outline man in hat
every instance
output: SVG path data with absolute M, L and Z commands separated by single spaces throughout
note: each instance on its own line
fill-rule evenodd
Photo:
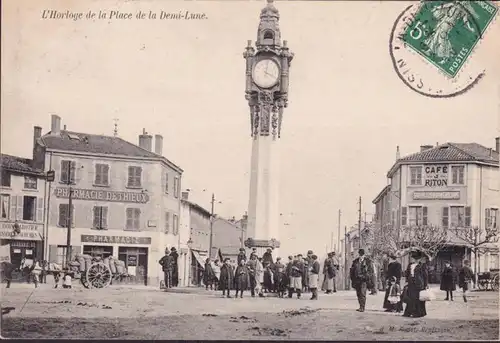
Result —
M 309 292 L 310 289 L 309 280 L 310 271 L 312 267 L 313 261 L 312 257 L 313 253 L 313 251 L 312 250 L 308 250 L 307 254 L 304 260 L 304 262 L 305 268 L 303 281 L 304 281 L 303 287 L 305 292 Z
M 175 247 L 172 247 L 171 250 L 170 254 L 172 258 L 172 285 L 173 287 L 177 287 L 179 282 L 178 269 L 178 258 L 179 256 L 177 252 Z
M 297 292 L 297 298 L 300 299 L 302 291 L 302 275 L 304 267 L 302 262 L 301 261 L 301 255 L 297 255 L 292 264 L 290 282 L 289 287 L 288 298 L 292 298 L 294 291 Z
M 172 281 L 173 263 L 173 259 L 171 255 L 170 254 L 170 249 L 167 247 L 165 250 L 165 255 L 160 259 L 159 263 L 162 267 L 162 269 L 164 273 L 164 288 L 168 288 L 167 289 L 172 287 Z
M 263 254 L 262 258 L 262 262 L 264 265 L 269 264 L 269 265 L 273 265 L 274 263 L 272 255 L 272 248 L 267 248 L 266 252 Z
M 358 253 L 358 257 L 353 261 L 350 271 L 350 275 L 351 283 L 353 287 L 356 291 L 356 293 L 360 307 L 356 310 L 360 312 L 365 312 L 366 296 L 367 289 L 371 288 L 372 277 L 373 271 L 372 269 L 373 265 L 369 259 L 365 255 L 364 249 L 359 249 Z
M 237 264 L 240 265 L 240 263 L 243 259 L 246 263 L 246 253 L 244 248 L 240 248 L 239 251 L 237 258 Z
M 333 293 L 335 293 L 337 292 L 336 287 L 336 274 L 339 270 L 340 267 L 339 266 L 340 264 L 339 259 L 335 252 L 332 252 L 332 257 L 333 275 Z
M 336 273 L 333 260 L 333 253 L 331 252 L 327 254 L 327 258 L 324 263 L 323 273 L 324 275 L 323 287 L 322 287 L 325 291 L 326 294 L 330 294 L 334 291 L 335 287 L 335 277 Z
M 249 260 L 247 264 L 248 273 L 249 275 L 249 283 L 252 297 L 255 297 L 255 291 L 257 287 L 256 271 L 257 265 L 257 255 L 256 255 L 252 253 Z

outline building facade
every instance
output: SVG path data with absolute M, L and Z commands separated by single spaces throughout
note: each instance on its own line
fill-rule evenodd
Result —
M 179 248 L 180 196 L 182 169 L 162 156 L 163 138 L 155 134 L 155 150 L 152 149 L 152 136 L 143 131 L 139 138 L 139 144 L 135 145 L 120 138 L 69 131 L 61 127 L 61 117 L 52 115 L 51 131 L 35 140 L 36 160 L 42 160 L 45 171 L 51 170 L 55 171 L 55 180 L 47 186 L 47 222 L 46 259 L 63 264 L 67 253 L 68 225 L 71 211 L 71 239 L 72 254 L 81 253 L 103 257 L 111 256 L 124 261 L 133 282 L 156 285 L 163 276 L 158 261 L 163 255 L 166 246 Z
M 2 154 L 1 159 L 0 214 L 0 245 L 10 245 L 10 260 L 15 266 L 19 267 L 23 258 L 32 259 L 42 259 L 44 254 L 44 243 L 45 232 L 44 228 L 45 210 L 45 175 L 42 170 L 34 167 L 33 160 L 10 155 Z M 8 260 L 7 256 L 1 258 Z
M 440 252 L 434 262 L 434 270 L 437 280 L 446 259 L 457 265 L 461 265 L 463 258 L 474 258 L 470 251 L 471 243 L 453 234 L 454 229 L 476 227 L 483 232 L 487 229 L 498 230 L 498 219 L 500 196 L 498 137 L 495 149 L 488 148 L 476 143 L 448 143 L 435 146 L 424 145 L 419 152 L 398 159 L 387 174 L 390 184 L 383 189 L 373 201 L 376 207 L 375 221 L 380 229 L 389 226 L 398 228 L 408 226 L 438 226 L 449 230 L 449 247 Z M 489 244 L 480 255 L 477 262 L 478 272 L 498 268 L 498 250 L 495 245 Z

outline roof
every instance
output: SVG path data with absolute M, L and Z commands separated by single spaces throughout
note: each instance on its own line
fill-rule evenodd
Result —
M 87 153 L 111 155 L 118 155 L 132 157 L 153 158 L 162 160 L 166 162 L 176 169 L 182 172 L 181 168 L 162 156 L 142 148 L 119 137 L 91 134 L 69 131 L 65 130 L 61 130 L 60 134 L 53 134 L 49 133 L 41 137 L 42 144 L 49 149 Z
M 476 143 L 451 143 L 449 142 L 420 152 L 414 153 L 399 159 L 395 163 L 388 173 L 387 177 L 391 177 L 400 165 L 418 162 L 453 162 L 476 163 L 482 163 L 495 165 L 499 165 L 499 153 L 492 149 Z
M 44 176 L 43 170 L 31 167 L 32 161 L 33 160 L 6 154 L 1 154 L 1 166 L 3 170 L 6 170 L 20 173 L 35 174 L 40 176 Z
M 185 199 L 181 199 L 181 202 L 189 205 L 191 209 L 192 208 L 193 208 L 197 210 L 203 214 L 209 217 L 211 216 L 211 213 L 207 210 L 201 206 L 195 203 Z
M 381 198 L 386 194 L 388 193 L 391 187 L 389 184 L 382 189 L 372 202 L 374 204 L 378 203 Z

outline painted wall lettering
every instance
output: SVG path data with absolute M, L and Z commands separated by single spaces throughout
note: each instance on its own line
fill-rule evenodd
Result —
M 82 189 L 72 189 L 72 195 L 73 199 L 78 200 L 83 200 L 104 201 L 113 202 L 136 203 L 147 203 L 149 200 L 149 195 L 145 193 L 133 192 L 111 191 L 104 190 Z M 56 197 L 61 198 L 69 198 L 69 188 L 55 188 L 54 193 Z

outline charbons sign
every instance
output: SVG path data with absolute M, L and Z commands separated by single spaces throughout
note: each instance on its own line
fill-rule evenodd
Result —
M 103 190 L 81 189 L 72 189 L 72 198 L 76 200 L 83 200 L 104 201 L 115 202 L 138 203 L 147 203 L 149 200 L 149 195 L 144 193 L 134 192 L 112 191 Z M 55 188 L 54 193 L 56 197 L 61 198 L 69 198 L 69 188 Z

